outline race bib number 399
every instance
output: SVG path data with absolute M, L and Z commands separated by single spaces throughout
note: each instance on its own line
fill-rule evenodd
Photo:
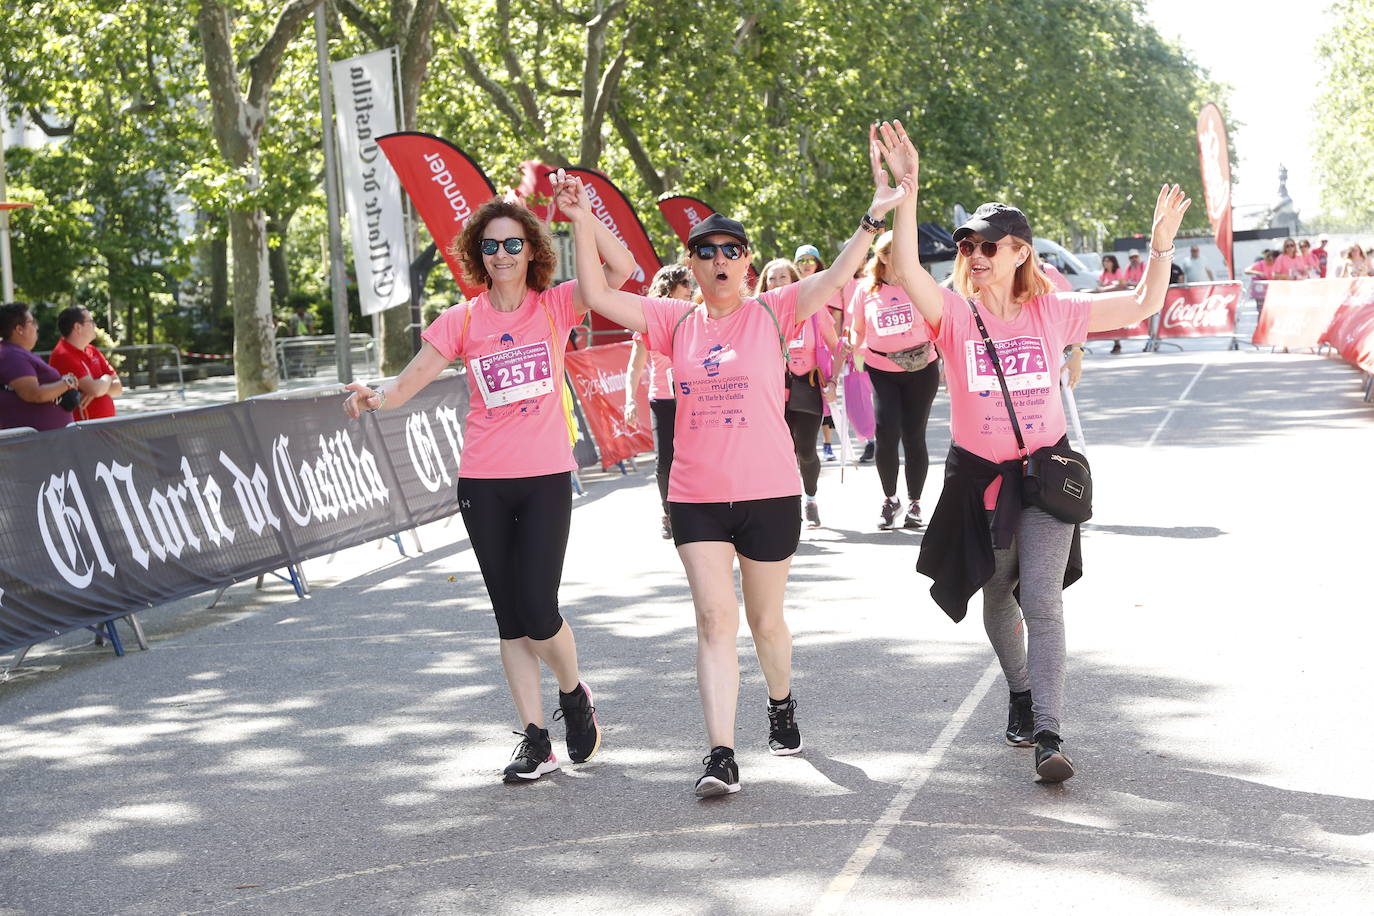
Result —
M 553 392 L 552 363 L 550 348 L 546 340 L 478 357 L 473 363 L 474 379 L 487 407 L 497 407 Z
M 1018 337 L 993 342 L 1009 390 L 1013 393 L 1051 387 L 1051 373 L 1044 342 L 1039 337 Z M 966 362 L 969 391 L 973 393 L 1001 391 L 995 370 L 982 339 L 966 341 Z

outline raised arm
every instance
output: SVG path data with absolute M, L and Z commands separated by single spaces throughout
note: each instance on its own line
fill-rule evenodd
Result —
M 1135 289 L 1096 296 L 1092 302 L 1088 331 L 1107 331 L 1136 324 L 1154 314 L 1162 308 L 1169 283 L 1175 236 L 1182 219 L 1191 202 L 1178 185 L 1164 185 L 1159 193 L 1154 214 L 1148 267 Z
M 800 280 L 795 314 L 798 320 L 809 317 L 824 306 L 835 295 L 863 264 L 874 238 L 888 212 L 913 193 L 913 178 L 903 176 L 895 188 L 890 184 L 886 172 L 881 165 L 872 130 L 870 130 L 870 161 L 873 169 L 874 189 L 872 201 L 863 219 L 837 258 L 826 270 L 820 271 Z
M 919 262 L 918 225 L 919 154 L 900 121 L 890 122 L 872 130 L 874 146 L 895 174 L 904 175 L 903 181 L 909 181 L 911 192 L 896 208 L 891 258 L 893 276 L 904 289 L 921 315 L 934 330 L 938 331 L 943 313 L 943 290 Z
M 579 294 L 584 305 L 628 329 L 643 332 L 647 329 L 640 297 L 610 286 L 607 274 L 603 269 L 598 254 L 598 230 L 610 234 L 591 211 L 583 184 L 579 179 L 569 177 L 560 169 L 554 177 L 555 193 L 559 207 L 572 223 L 575 246 L 575 263 Z
M 632 342 L 632 347 L 627 367 L 624 408 L 624 414 L 626 425 L 631 428 L 637 428 L 637 403 L 636 396 L 640 380 L 648 358 L 648 350 L 642 339 L 636 337 Z
M 600 270 L 608 287 L 612 289 L 619 289 L 634 272 L 636 263 L 633 255 L 600 219 L 593 219 L 593 236 L 595 250 L 600 260 Z M 573 306 L 576 313 L 580 315 L 586 311 L 588 306 L 581 298 L 581 282 L 574 292 Z M 579 270 L 579 278 L 583 277 Z

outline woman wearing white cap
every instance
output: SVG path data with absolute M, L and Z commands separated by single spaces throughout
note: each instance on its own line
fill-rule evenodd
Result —
M 930 594 L 952 619 L 961 620 L 973 593 L 983 590 L 984 624 L 1011 691 L 1006 742 L 1034 748 L 1035 773 L 1042 782 L 1062 782 L 1075 772 L 1061 744 L 1065 654 L 1062 590 L 1081 575 L 1078 526 L 1022 501 L 1025 458 L 1040 447 L 1065 445 L 1066 421 L 1056 385 L 1065 343 L 1082 340 L 1087 332 L 1130 326 L 1156 313 L 1163 305 L 1176 232 L 1190 203 L 1178 186 L 1164 186 L 1157 195 L 1147 271 L 1135 290 L 1097 295 L 1057 293 L 1038 266 L 1028 221 L 1022 211 L 1001 203 L 985 204 L 953 234 L 958 246 L 950 290 L 939 287 L 917 260 L 916 193 L 911 193 L 897 210 L 893 258 L 896 275 L 929 325 L 946 360 L 953 442 L 946 463 L 944 488 L 925 535 L 916 569 L 934 579 Z M 882 148 L 893 173 L 916 188 L 919 156 L 899 123 L 881 126 Z
M 595 219 L 580 181 L 560 176 L 556 184 L 559 207 L 573 225 L 580 289 L 590 307 L 626 328 L 645 333 L 650 348 L 670 357 L 678 403 L 669 502 L 673 533 L 692 593 L 697 625 L 697 673 L 710 750 L 694 792 L 703 797 L 738 792 L 739 774 L 734 753 L 734 728 L 739 688 L 737 640 L 739 613 L 733 570 L 738 559 L 745 610 L 768 689 L 769 751 L 775 755 L 795 754 L 803 748 L 791 685 L 792 640 L 782 611 L 790 563 L 799 541 L 801 483 L 784 414 L 784 375 L 787 331 L 821 310 L 859 266 L 884 216 L 907 192 L 907 182 L 894 189 L 884 179 L 833 267 L 759 296 L 744 298 L 742 287 L 749 264 L 749 241 L 742 224 L 716 213 L 694 227 L 688 239 L 691 267 L 703 300 L 698 304 L 642 297 L 610 288 L 602 275 L 594 245 Z
M 807 277 L 827 267 L 815 245 L 803 244 L 796 249 L 792 263 L 794 264 L 800 277 Z M 845 318 L 844 305 L 852 289 L 853 281 L 848 281 L 837 295 L 827 303 L 828 313 L 833 322 L 835 338 L 842 339 Z M 828 401 L 823 404 L 823 413 L 821 422 L 822 454 L 825 461 L 833 461 L 836 457 L 833 450 L 833 435 L 835 424 Z

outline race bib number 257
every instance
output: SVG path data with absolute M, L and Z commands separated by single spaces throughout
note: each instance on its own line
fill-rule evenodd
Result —
M 497 407 L 553 392 L 552 363 L 550 348 L 546 340 L 478 357 L 473 363 L 474 379 L 487 407 Z

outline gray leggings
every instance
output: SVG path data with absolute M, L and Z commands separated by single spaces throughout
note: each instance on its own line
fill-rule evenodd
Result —
M 1066 644 L 1063 617 L 1063 579 L 1074 530 L 1073 525 L 1057 520 L 1038 508 L 1024 508 L 1018 530 L 1009 549 L 994 550 L 995 570 L 983 589 L 985 628 L 1012 692 L 1032 691 L 1035 733 L 1046 730 L 1059 734 L 1065 687 Z M 1019 607 L 1012 593 L 1019 580 L 1021 603 Z M 1018 629 L 1024 615 L 1025 633 Z

